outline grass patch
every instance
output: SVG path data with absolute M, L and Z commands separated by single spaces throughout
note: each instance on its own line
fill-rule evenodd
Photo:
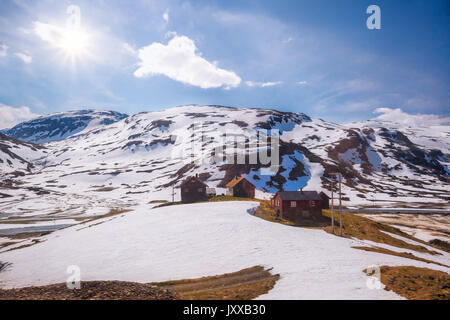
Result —
M 16 244 L 18 242 L 14 242 L 8 241 L 9 242 L 4 242 L 0 244 L 0 249 L 4 248 L 8 246 Z
M 148 204 L 163 203 L 168 203 L 168 201 L 166 200 L 151 200 L 153 201 L 149 201 Z
M 399 239 L 393 237 L 381 231 L 392 233 L 417 242 L 428 245 L 428 243 L 413 237 L 403 232 L 396 228 L 347 212 L 343 212 L 342 214 L 343 236 L 349 238 L 355 238 L 363 240 L 368 240 L 379 243 L 382 243 L 397 247 L 435 255 L 441 255 L 438 252 L 429 250 L 423 246 L 411 244 Z M 339 235 L 339 213 L 335 213 L 335 227 L 334 234 Z M 323 210 L 323 215 L 327 217 L 331 218 L 331 210 Z M 323 228 L 327 232 L 332 233 L 332 228 L 330 226 Z
M 450 267 L 449 266 L 430 260 L 418 257 L 410 253 L 404 252 L 398 252 L 383 248 L 377 247 L 354 246 L 353 246 L 352 248 L 353 248 L 366 251 L 379 253 L 392 255 L 395 256 L 411 259 L 423 262 L 430 263 L 446 267 Z
M 253 198 L 237 197 L 222 195 L 218 195 L 220 196 L 214 196 L 210 197 L 208 201 L 205 202 L 212 202 L 231 201 L 250 201 L 263 202 L 263 200 Z
M 285 225 L 294 226 L 296 224 L 292 222 L 281 218 L 276 216 L 276 212 L 274 208 L 273 209 L 268 201 L 261 201 L 259 206 L 257 207 L 254 215 L 270 222 L 280 223 Z
M 33 239 L 30 243 L 22 245 L 17 247 L 11 248 L 7 250 L 3 251 L 5 252 L 21 249 L 32 246 L 34 245 L 42 242 L 46 240 Z
M 44 231 L 42 232 L 28 232 L 20 233 L 12 235 L 7 235 L 3 237 L 5 237 L 14 240 L 22 239 L 26 239 L 34 237 L 39 237 L 47 235 L 51 233 L 51 231 Z
M 151 283 L 150 284 L 173 291 L 179 299 L 190 300 L 244 300 L 253 299 L 271 290 L 280 276 L 271 274 L 270 270 L 266 270 L 261 266 L 254 266 L 254 267 L 243 269 L 236 272 L 213 276 L 191 279 L 187 279 L 171 281 Z
M 387 266 L 381 266 L 381 281 L 385 286 L 385 290 L 392 291 L 410 300 L 450 300 L 450 277 L 447 273 L 440 271 L 410 266 L 399 266 L 395 267 Z
M 92 191 L 101 192 L 107 192 L 112 191 L 118 188 L 112 187 L 103 187 L 101 188 L 95 189 Z
M 162 203 L 153 207 L 153 208 L 157 208 L 175 205 L 189 204 L 198 203 L 219 202 L 234 201 L 244 201 L 263 202 L 263 200 L 262 200 L 251 198 L 234 197 L 230 196 L 213 196 L 208 199 L 208 200 L 204 201 L 200 201 L 192 202 L 187 203 L 179 201 L 173 202 L 168 202 Z
M 91 217 L 81 218 L 77 218 L 74 220 L 83 220 L 80 224 L 79 222 L 80 225 L 101 219 L 111 217 L 113 217 L 127 212 L 134 211 L 130 209 L 109 209 L 111 210 L 107 213 L 103 215 L 99 215 Z M 101 222 L 88 226 L 89 227 L 103 223 L 104 222 Z M 80 230 L 82 229 L 77 229 Z
M 0 289 L 0 300 L 173 300 L 175 297 L 172 292 L 146 284 L 132 282 L 118 281 L 82 281 L 80 289 L 68 289 L 66 283 L 62 283 L 43 286 L 21 288 L 4 290 Z
M 449 242 L 438 239 L 433 239 L 428 242 L 429 244 L 429 245 L 442 250 L 446 252 L 450 253 L 450 244 Z

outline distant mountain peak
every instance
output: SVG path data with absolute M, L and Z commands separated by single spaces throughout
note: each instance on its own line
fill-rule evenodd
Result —
M 119 112 L 103 110 L 84 109 L 71 111 L 59 112 L 39 117 L 19 124 L 10 129 L 2 130 L 5 135 L 22 141 L 36 143 L 44 143 L 62 140 L 72 136 L 97 127 L 114 123 L 129 116 Z

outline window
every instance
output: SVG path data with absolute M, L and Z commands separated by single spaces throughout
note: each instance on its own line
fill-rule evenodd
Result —
M 290 206 L 291 207 L 296 207 L 296 201 L 291 201 Z
M 315 207 L 316 204 L 315 201 L 309 201 L 310 208 L 311 207 Z
M 279 206 L 279 201 L 277 198 L 275 201 L 275 206 L 279 207 L 277 206 Z
M 184 188 L 183 191 L 184 192 L 186 193 L 189 192 L 189 188 Z
M 198 192 L 203 192 L 203 188 L 198 188 Z

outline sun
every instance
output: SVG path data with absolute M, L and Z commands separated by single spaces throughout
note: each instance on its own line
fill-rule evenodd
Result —
M 92 32 L 90 32 L 78 25 L 67 25 L 66 27 L 62 27 L 55 25 L 38 22 L 36 22 L 34 30 L 37 35 L 43 40 L 50 44 L 54 48 L 58 50 L 63 56 L 65 62 L 69 60 L 74 67 L 78 60 L 82 60 L 88 56 L 92 56 Z
M 60 49 L 67 55 L 73 59 L 81 56 L 87 53 L 87 49 L 89 41 L 89 37 L 87 33 L 78 27 L 73 27 L 69 28 L 64 28 L 61 33 L 61 38 L 59 44 Z

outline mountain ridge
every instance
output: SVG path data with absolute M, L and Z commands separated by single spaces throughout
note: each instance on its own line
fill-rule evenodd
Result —
M 244 175 L 263 192 L 275 192 L 279 190 L 297 190 L 301 188 L 321 189 L 330 192 L 331 172 L 341 172 L 344 178 L 343 189 L 345 201 L 367 205 L 375 203 L 442 203 L 448 200 L 450 154 L 448 139 L 450 135 L 449 127 L 433 128 L 404 128 L 393 124 L 365 122 L 342 125 L 310 117 L 305 114 L 265 109 L 213 106 L 188 105 L 158 111 L 144 112 L 126 117 L 112 123 L 93 127 L 58 141 L 54 141 L 44 144 L 49 151 L 37 161 L 33 162 L 40 174 L 29 173 L 21 180 L 36 185 L 40 179 L 55 181 L 73 190 L 90 192 L 96 189 L 109 188 L 111 196 L 128 201 L 136 201 L 139 194 L 148 194 L 151 199 L 168 199 L 172 184 L 176 186 L 189 175 L 199 174 L 211 186 L 221 190 L 226 182 L 236 175 Z M 222 137 L 227 134 L 247 136 L 261 130 L 269 132 L 274 129 L 280 130 L 280 168 L 272 176 L 264 174 L 260 170 L 268 166 L 247 163 L 241 164 L 221 162 L 210 163 L 216 148 L 227 147 Z M 208 139 L 204 139 L 194 133 L 200 128 Z

